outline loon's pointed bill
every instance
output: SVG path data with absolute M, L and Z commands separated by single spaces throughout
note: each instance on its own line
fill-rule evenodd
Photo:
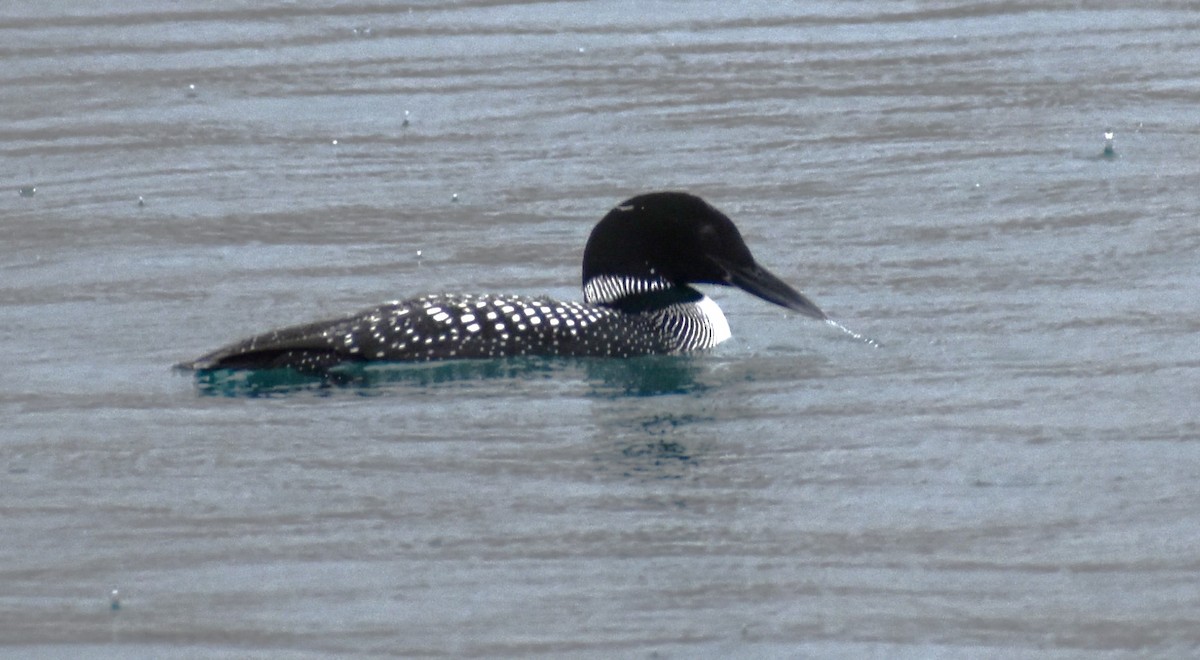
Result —
M 284 327 L 229 344 L 177 367 L 198 371 L 287 368 L 319 374 L 346 363 L 480 359 L 516 356 L 563 356 L 616 357 L 685 352 L 711 348 L 730 337 L 729 325 L 718 305 L 691 284 L 734 285 L 760 298 L 817 319 L 828 318 L 812 301 L 756 263 L 738 230 L 727 216 L 697 196 L 680 192 L 658 192 L 635 196 L 616 206 L 595 226 L 585 246 L 582 266 L 583 302 L 564 301 L 541 297 L 500 295 L 435 294 L 384 303 L 344 317 Z
M 818 320 L 827 320 L 827 315 L 814 303 L 801 293 L 755 262 L 748 266 L 736 266 L 728 264 L 721 264 L 726 267 L 729 283 L 764 300 L 784 307 Z

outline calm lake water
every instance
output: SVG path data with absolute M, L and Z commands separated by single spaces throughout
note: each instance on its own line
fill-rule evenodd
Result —
M 15 657 L 318 657 L 354 655 L 690 658 L 699 657 L 1185 657 L 1200 653 L 1200 257 L 1200 14 L 1192 4 L 975 2 L 809 3 L 290 3 L 8 3 L 0 11 L 0 335 L 7 364 L 0 377 L 0 653 Z M 709 289 L 728 314 L 735 338 L 708 354 L 629 361 L 542 361 L 397 370 L 373 386 L 250 393 L 206 388 L 169 367 L 243 335 L 426 292 L 504 292 L 578 298 L 579 260 L 591 225 L 622 198 L 654 189 L 689 189 L 734 217 L 758 259 L 851 328 L 881 342 L 879 349 L 733 290 Z M 1103 156 L 1105 129 L 1114 131 L 1115 156 Z

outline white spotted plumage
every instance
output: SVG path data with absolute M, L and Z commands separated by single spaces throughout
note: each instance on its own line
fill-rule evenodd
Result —
M 706 297 L 696 303 L 684 303 L 650 312 L 632 314 L 589 303 L 557 301 L 548 298 L 443 294 L 391 302 L 347 318 L 282 329 L 247 340 L 240 346 L 229 347 L 231 352 L 248 353 L 266 346 L 298 346 L 292 350 L 281 350 L 278 359 L 289 366 L 325 368 L 332 355 L 363 356 L 382 361 L 427 361 L 452 358 L 486 358 L 527 355 L 619 357 L 707 349 L 729 337 L 728 325 L 716 304 Z M 477 321 L 481 317 L 490 321 L 482 324 Z

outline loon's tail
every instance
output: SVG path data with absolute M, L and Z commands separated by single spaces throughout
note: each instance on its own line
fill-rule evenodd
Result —
M 249 370 L 291 368 L 306 372 L 320 372 L 342 363 L 361 361 L 361 356 L 339 348 L 328 339 L 330 330 L 339 325 L 339 321 L 322 321 L 283 328 L 258 335 L 227 345 L 193 360 L 176 364 L 174 368 L 181 371 Z

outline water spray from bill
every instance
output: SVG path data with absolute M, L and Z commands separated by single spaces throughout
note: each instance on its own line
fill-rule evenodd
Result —
M 881 344 L 875 340 L 864 335 L 851 330 L 840 323 L 830 318 L 826 318 L 825 321 L 826 324 L 838 329 L 855 339 L 876 348 L 881 348 Z

